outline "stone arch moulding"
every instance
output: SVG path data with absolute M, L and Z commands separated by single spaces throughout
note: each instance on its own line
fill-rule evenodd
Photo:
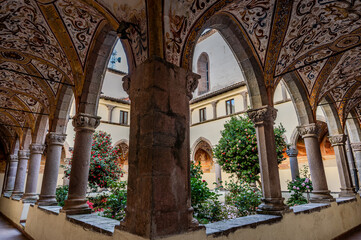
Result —
M 204 30 L 208 28 L 216 29 L 221 35 L 229 46 L 233 53 L 245 77 L 250 98 L 251 106 L 253 108 L 259 108 L 266 105 L 270 105 L 265 84 L 262 67 L 258 59 L 253 51 L 253 47 L 248 44 L 248 39 L 241 26 L 231 14 L 225 13 L 218 13 L 208 18 L 204 18 L 198 21 L 198 23 L 193 26 L 189 33 L 185 44 L 182 53 L 181 67 L 191 69 L 192 65 L 193 55 L 196 43 Z M 207 16 L 206 12 L 203 16 Z
M 333 135 L 342 134 L 344 133 L 342 125 L 337 112 L 336 106 L 334 105 L 332 100 L 326 95 L 320 102 L 321 109 L 322 109 L 326 118 L 326 122 L 328 127 L 329 135 Z
M 355 111 L 351 111 L 346 121 L 347 132 L 351 143 L 356 143 L 361 142 L 361 132 L 360 125 L 357 119 L 357 113 L 356 115 Z
M 194 160 L 195 159 L 195 155 L 198 149 L 202 146 L 199 145 L 203 142 L 209 145 L 210 149 L 210 152 L 209 150 L 205 151 L 213 158 L 213 154 L 212 150 L 213 146 L 211 142 L 207 139 L 203 137 L 199 137 L 194 143 L 191 148 L 191 151 L 192 155 L 191 153 L 192 158 L 190 159 Z

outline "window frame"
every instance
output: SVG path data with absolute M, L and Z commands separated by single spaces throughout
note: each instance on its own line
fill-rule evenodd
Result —
M 206 107 L 199 109 L 199 122 L 203 122 L 207 120 L 206 113 Z
M 234 98 L 230 99 L 225 101 L 226 111 L 226 115 L 230 115 L 235 113 L 235 105 Z
M 124 125 L 128 125 L 128 111 L 126 111 L 120 110 L 120 113 L 119 124 Z

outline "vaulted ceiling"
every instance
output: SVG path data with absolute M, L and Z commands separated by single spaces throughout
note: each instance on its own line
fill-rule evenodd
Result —
M 158 2 L 163 2 L 162 17 L 163 51 L 165 60 L 179 66 L 182 65 L 182 55 L 185 50 L 185 44 L 195 25 L 204 23 L 210 16 L 221 13 L 232 16 L 244 33 L 264 74 L 266 86 L 272 90 L 286 73 L 295 73 L 304 86 L 314 112 L 323 97 L 327 96 L 331 98 L 338 110 L 340 119 L 344 122 L 350 111 L 356 110 L 359 115 L 361 110 L 361 53 L 361 0 L 298 0 L 294 1 L 286 0 L 151 0 L 0 0 L 0 127 L 10 136 L 21 135 L 24 129 L 30 128 L 34 131 L 36 122 L 39 116 L 47 115 L 52 116 L 56 110 L 62 88 L 71 87 L 76 95 L 81 93 L 89 54 L 93 48 L 93 43 L 103 25 L 110 24 L 114 30 L 125 31 L 128 45 L 128 56 L 132 56 L 133 66 L 139 65 L 148 58 L 150 40 L 149 20 L 149 10 Z

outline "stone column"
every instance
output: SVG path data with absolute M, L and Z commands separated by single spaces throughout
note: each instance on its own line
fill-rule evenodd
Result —
M 17 169 L 15 184 L 14 191 L 12 192 L 12 196 L 13 198 L 17 198 L 22 197 L 22 196 L 24 192 L 25 183 L 27 167 L 28 162 L 30 154 L 29 150 L 19 150 L 18 155 L 19 161 Z
M 275 141 L 273 125 L 277 115 L 277 110 L 270 106 L 264 106 L 258 109 L 252 109 L 247 111 L 248 115 L 255 125 L 257 137 L 258 152 L 263 195 L 262 202 L 257 211 L 260 213 L 271 214 L 278 214 L 287 210 L 287 206 L 283 202 L 280 183 L 278 164 L 277 158 Z
M 313 186 L 313 190 L 311 194 L 310 201 L 313 202 L 326 202 L 335 201 L 335 199 L 331 196 L 327 183 L 321 153 L 318 140 L 318 126 L 314 123 L 298 127 L 298 131 L 304 140 L 310 171 Z
M 10 155 L 9 168 L 7 178 L 7 183 L 5 189 L 5 195 L 10 196 L 14 190 L 16 175 L 18 164 L 18 156 L 14 154 L 15 155 Z
M 115 107 L 116 106 L 106 104 L 106 105 L 108 109 L 108 122 L 111 123 L 112 121 L 112 116 L 113 110 Z
M 217 187 L 223 186 L 222 185 L 221 183 L 222 181 L 221 167 L 216 161 L 216 159 L 214 159 L 215 167 L 215 171 L 216 181 Z
M 357 169 L 360 174 L 361 170 L 361 142 L 357 142 L 359 143 L 352 143 L 351 146 L 354 153 L 355 164 Z M 360 195 L 361 193 L 361 187 L 358 192 Z M 361 181 L 361 177 L 359 174 L 359 181 Z
M 41 162 L 41 158 L 45 148 L 45 145 L 41 144 L 31 144 L 30 147 L 30 159 L 28 172 L 26 184 L 25 193 L 23 196 L 23 202 L 34 202 L 38 199 L 37 192 L 37 186 L 40 167 Z
M 246 91 L 244 91 L 240 93 L 242 95 L 243 99 L 243 111 L 247 111 L 248 107 L 247 98 L 248 92 Z
M 359 183 L 358 172 L 356 167 L 353 153 L 349 138 L 347 138 L 346 143 L 346 148 L 348 163 L 350 171 L 352 181 L 354 188 L 355 186 L 355 191 L 358 192 L 359 190 Z
M 125 228 L 131 233 L 150 239 L 188 231 L 190 227 L 197 225 L 193 218 L 193 211 L 190 200 L 190 154 L 189 125 L 189 102 L 192 96 L 192 92 L 196 89 L 199 76 L 185 69 L 178 67 L 154 57 L 142 64 L 129 76 L 123 78 L 123 87 L 129 94 L 131 101 L 131 122 L 129 146 L 129 165 L 128 190 Z
M 73 123 L 75 133 L 76 131 L 75 139 L 72 162 L 72 166 L 70 176 L 68 198 L 65 202 L 65 205 L 62 210 L 68 214 L 82 214 L 91 213 L 91 210 L 86 202 L 87 202 L 86 196 L 88 183 L 89 167 L 90 163 L 92 142 L 92 137 L 93 133 L 100 123 L 100 117 L 90 115 L 82 113 L 80 113 L 73 117 Z
M 213 108 L 213 119 L 217 119 L 217 106 L 218 100 L 216 101 L 214 101 L 211 103 Z
M 44 172 L 39 200 L 38 199 L 37 204 L 41 206 L 46 206 L 57 205 L 57 202 L 55 196 L 59 171 L 59 167 L 61 158 L 62 148 L 66 138 L 66 134 L 59 133 L 53 132 L 49 132 L 46 137 L 47 145 L 47 153 Z
M 341 191 L 339 195 L 339 197 L 350 197 L 355 196 L 355 192 L 353 187 L 352 185 L 352 181 L 351 176 L 348 165 L 347 160 L 345 145 L 346 139 L 346 135 L 342 134 L 338 134 L 338 135 L 329 136 L 329 140 L 334 149 L 339 175 L 341 186 Z
M 290 163 L 291 172 L 292 180 L 293 180 L 299 177 L 299 170 L 297 157 L 298 153 L 298 150 L 295 148 L 291 147 L 287 149 L 286 152 L 289 157 Z

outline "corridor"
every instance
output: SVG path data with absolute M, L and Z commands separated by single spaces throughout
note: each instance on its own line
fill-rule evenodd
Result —
M 22 233 L 18 230 L 6 219 L 1 215 L 0 216 L 0 239 L 3 240 L 27 240 L 27 238 L 26 237 L 22 235 Z

